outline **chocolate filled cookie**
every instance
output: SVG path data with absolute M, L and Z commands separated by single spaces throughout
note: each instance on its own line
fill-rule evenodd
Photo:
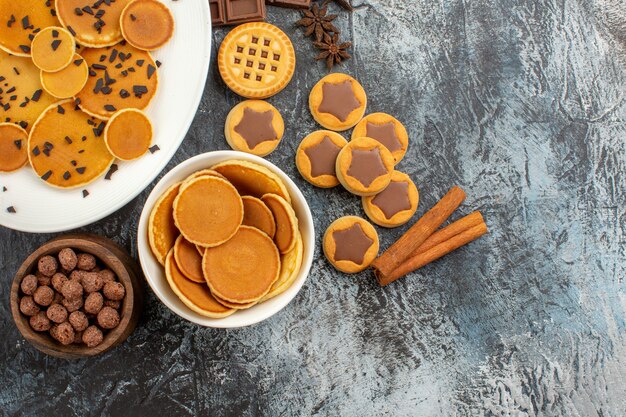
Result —
M 260 100 L 248 100 L 240 103 L 231 109 L 226 119 L 225 128 L 225 136 L 228 143 L 232 149 L 249 153 L 260 156 L 264 156 L 272 152 L 279 144 L 282 138 L 284 131 L 284 122 L 282 117 L 276 108 L 266 101 Z
M 367 102 L 367 98 L 364 90 L 360 83 L 348 75 L 340 73 L 333 73 L 321 79 L 313 88 L 309 97 L 309 106 L 313 117 L 319 124 L 328 129 L 335 131 L 344 131 L 356 125 L 362 118 L 365 112 Z
M 414 214 L 417 209 L 419 200 L 419 194 L 417 188 L 414 183 L 408 175 L 399 171 L 394 171 L 391 177 L 391 181 L 387 187 L 381 192 L 373 196 L 362 197 L 362 202 L 364 210 L 369 218 L 377 225 L 390 228 L 399 226 L 406 223 Z
M 334 267 L 342 272 L 351 273 L 359 272 L 367 268 L 377 256 L 379 248 L 379 242 L 378 235 L 374 227 L 368 221 L 356 216 L 345 216 L 334 221 L 326 230 L 323 240 L 323 248 L 325 256 Z
M 355 195 L 366 196 L 377 194 L 386 188 L 390 181 L 394 166 L 394 160 L 392 155 L 386 147 L 376 140 L 369 138 L 357 138 L 346 145 L 340 152 L 337 158 L 336 165 L 337 178 L 346 189 Z
M 396 164 L 405 157 L 408 146 L 408 134 L 405 127 L 396 119 L 392 116 L 385 113 L 372 113 L 363 118 L 355 127 L 352 134 L 352 139 L 363 137 L 369 137 L 382 143 L 392 154 Z
M 310 134 L 302 140 L 296 153 L 296 165 L 301 175 L 310 183 L 318 187 L 325 188 L 330 188 L 339 184 L 336 173 L 336 160 L 339 153 L 347 142 L 340 134 L 326 130 L 320 130 Z

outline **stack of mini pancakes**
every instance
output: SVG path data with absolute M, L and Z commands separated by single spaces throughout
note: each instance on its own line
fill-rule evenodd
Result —
M 248 161 L 228 160 L 194 173 L 184 180 L 173 185 L 160 196 L 152 210 L 148 228 L 150 247 L 155 257 L 164 267 L 168 283 L 183 303 L 198 314 L 212 318 L 222 318 L 242 309 L 246 309 L 282 293 L 292 285 L 299 273 L 303 255 L 303 244 L 297 216 L 291 204 L 291 198 L 284 183 L 278 176 L 263 166 Z

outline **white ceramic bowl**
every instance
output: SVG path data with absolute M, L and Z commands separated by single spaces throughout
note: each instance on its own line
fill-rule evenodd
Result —
M 215 151 L 202 154 L 189 159 L 175 167 L 160 180 L 152 191 L 146 202 L 142 212 L 138 228 L 138 249 L 141 265 L 147 281 L 150 286 L 159 299 L 172 311 L 181 317 L 203 326 L 218 328 L 234 328 L 248 326 L 264 320 L 277 313 L 289 303 L 299 291 L 307 278 L 313 260 L 315 240 L 314 226 L 310 209 L 303 195 L 293 181 L 281 170 L 273 164 L 257 156 L 235 151 Z M 304 247 L 303 260 L 299 275 L 291 287 L 281 294 L 249 309 L 239 311 L 230 316 L 220 319 L 207 318 L 198 314 L 187 307 L 176 295 L 171 289 L 166 279 L 163 267 L 158 262 L 153 255 L 149 246 L 147 229 L 151 210 L 159 197 L 168 187 L 182 180 L 194 172 L 206 168 L 223 161 L 233 159 L 244 160 L 254 162 L 267 168 L 278 175 L 284 182 L 291 196 L 294 209 L 298 217 Z

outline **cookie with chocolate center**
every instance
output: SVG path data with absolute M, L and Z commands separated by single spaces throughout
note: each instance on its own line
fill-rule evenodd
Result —
M 351 273 L 359 272 L 367 268 L 376 257 L 378 253 L 379 245 L 378 235 L 374 227 L 368 221 L 356 216 L 345 216 L 334 221 L 326 230 L 323 240 L 323 248 L 325 256 L 334 267 L 342 272 Z
M 309 107 L 314 119 L 321 125 L 326 128 L 335 131 L 344 131 L 356 125 L 362 118 L 365 112 L 367 104 L 367 98 L 364 89 L 358 81 L 346 74 L 338 73 L 334 73 L 326 76 L 319 81 L 312 89 L 309 98 Z
M 284 122 L 282 117 L 276 108 L 266 101 L 260 100 L 248 100 L 240 103 L 234 107 L 229 113 L 226 119 L 225 128 L 225 136 L 228 143 L 234 150 L 242 151 L 260 156 L 265 156 L 275 150 L 282 138 L 284 131 Z
M 364 210 L 369 218 L 377 225 L 390 228 L 399 226 L 409 221 L 417 209 L 419 201 L 419 194 L 417 188 L 414 183 L 408 175 L 399 171 L 393 171 L 389 185 L 381 192 L 373 196 L 362 197 L 362 202 Z
M 374 195 L 385 189 L 390 181 L 394 166 L 394 160 L 392 155 L 386 147 L 376 140 L 369 138 L 358 138 L 348 143 L 340 152 L 336 161 L 336 170 L 337 178 L 346 189 L 354 194 L 362 196 Z
M 373 113 L 364 117 L 355 127 L 352 134 L 353 139 L 361 137 L 369 137 L 382 143 L 392 154 L 396 164 L 403 159 L 408 147 L 408 134 L 405 127 L 394 117 L 385 113 Z
M 339 184 L 336 174 L 336 160 L 338 155 L 341 150 L 348 142 L 338 133 L 325 130 L 320 130 L 310 134 L 301 141 L 296 153 L 296 165 L 301 175 L 310 183 L 318 187 L 325 188 L 330 188 Z

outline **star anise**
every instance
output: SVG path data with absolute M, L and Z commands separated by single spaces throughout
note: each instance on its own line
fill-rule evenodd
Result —
M 344 9 L 349 11 L 353 11 L 354 10 L 350 3 L 350 0 L 326 0 L 323 2 L 323 6 L 326 6 L 329 2 L 333 1 L 337 4 Z
M 306 28 L 305 37 L 314 34 L 316 41 L 320 42 L 326 32 L 339 33 L 339 30 L 331 23 L 338 15 L 327 15 L 327 7 L 324 6 L 320 8 L 317 3 L 312 5 L 311 9 L 302 11 L 303 17 L 295 23 Z
M 338 33 L 334 33 L 331 37 L 329 34 L 325 33 L 322 41 L 318 42 L 314 42 L 314 45 L 323 51 L 316 57 L 316 60 L 320 60 L 325 59 L 328 69 L 331 70 L 334 65 L 340 63 L 343 61 L 352 57 L 345 50 L 352 46 L 351 42 L 338 43 L 339 41 L 339 37 Z

